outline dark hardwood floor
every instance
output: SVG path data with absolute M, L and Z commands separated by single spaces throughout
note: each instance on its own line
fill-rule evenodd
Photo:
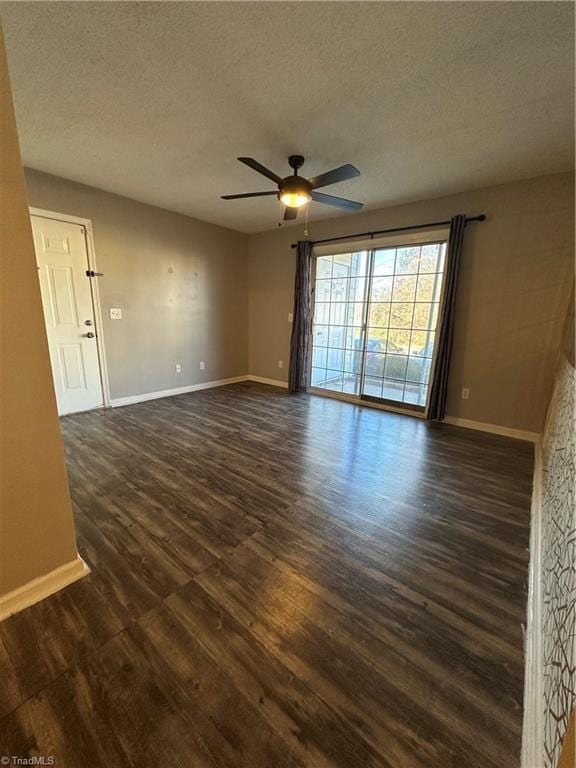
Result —
M 90 576 L 0 624 L 0 755 L 53 755 L 58 768 L 109 766 L 217 768 L 262 767 L 514 768 L 519 765 L 523 682 L 522 626 L 525 612 L 533 446 L 517 441 L 306 395 L 290 396 L 280 389 L 247 383 L 112 410 L 75 415 L 62 420 L 80 552 L 92 569 Z

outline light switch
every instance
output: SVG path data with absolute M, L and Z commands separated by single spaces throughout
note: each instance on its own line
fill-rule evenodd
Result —
M 113 320 L 118 320 L 122 319 L 122 309 L 120 308 L 110 308 L 110 318 Z
M 293 314 L 294 313 L 290 312 L 288 314 L 288 322 L 291 323 L 293 322 Z

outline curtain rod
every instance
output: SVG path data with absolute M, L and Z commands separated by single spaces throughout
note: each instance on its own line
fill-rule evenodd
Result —
M 393 233 L 403 231 L 424 229 L 441 226 L 446 226 L 451 224 L 451 220 L 447 220 L 424 224 L 407 226 L 370 232 L 365 232 L 349 235 L 313 241 L 307 241 L 314 245 L 364 237 L 372 237 L 377 235 Z M 481 214 L 476 216 L 466 218 L 466 223 L 473 221 L 483 221 L 487 218 L 485 214 Z M 290 248 L 296 248 L 298 243 L 292 243 Z

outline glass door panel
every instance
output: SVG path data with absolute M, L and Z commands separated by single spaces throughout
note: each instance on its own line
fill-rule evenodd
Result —
M 316 257 L 315 303 L 312 341 L 313 347 L 310 386 L 337 392 L 359 396 L 364 342 L 364 330 L 367 292 L 369 279 L 369 252 L 362 251 L 340 255 Z
M 376 399 L 423 410 L 427 402 L 442 285 L 446 243 L 432 243 L 316 257 L 314 310 L 310 383 L 311 387 L 360 398 Z
M 369 286 L 364 374 L 360 393 L 362 397 L 375 398 L 422 409 L 426 407 L 434 347 L 434 342 L 442 284 L 445 249 L 445 242 L 427 245 L 380 249 L 374 251 L 372 278 Z

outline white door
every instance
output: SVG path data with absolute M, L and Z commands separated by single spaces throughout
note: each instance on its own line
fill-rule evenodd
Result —
M 90 280 L 86 273 L 89 268 L 84 226 L 34 215 L 31 217 L 44 313 L 59 415 L 92 409 L 103 405 L 103 399 Z

